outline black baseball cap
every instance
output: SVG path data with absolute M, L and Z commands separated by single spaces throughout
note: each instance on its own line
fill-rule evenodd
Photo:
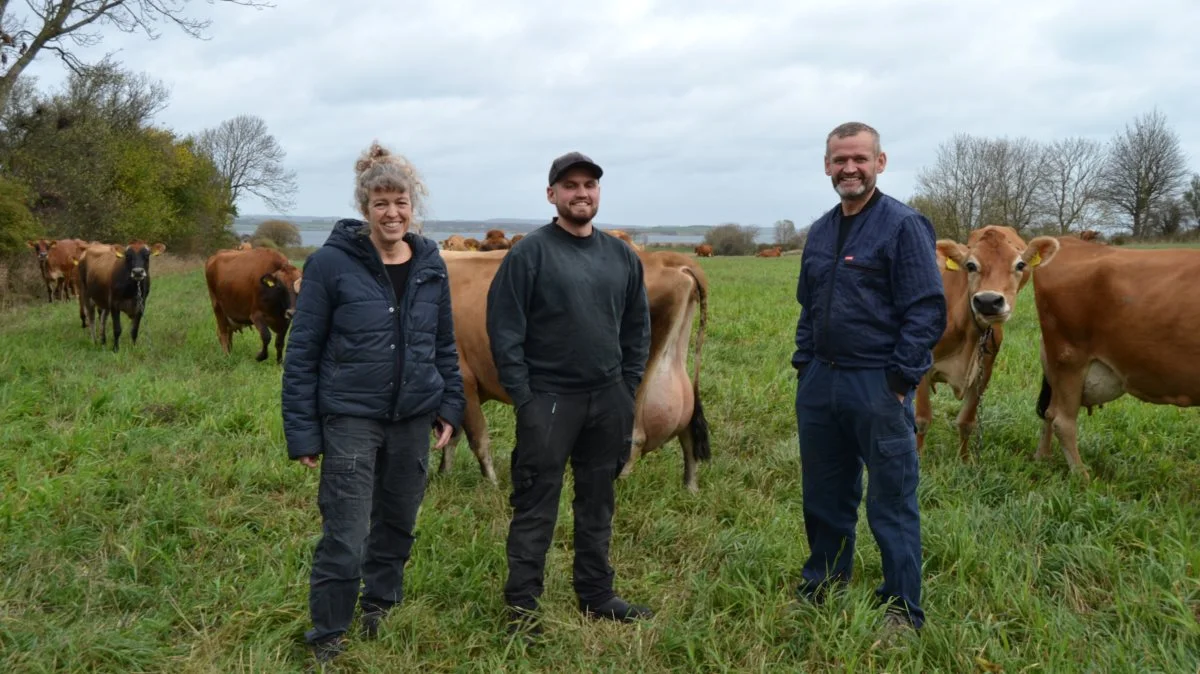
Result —
M 577 166 L 584 166 L 590 169 L 594 173 L 594 177 L 598 179 L 603 176 L 603 170 L 587 156 L 579 152 L 570 152 L 557 158 L 552 162 L 549 173 L 549 185 L 553 185 L 570 169 Z

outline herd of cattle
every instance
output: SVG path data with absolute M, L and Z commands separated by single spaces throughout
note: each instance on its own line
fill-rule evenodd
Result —
M 930 394 L 938 383 L 948 384 L 962 405 L 958 418 L 960 456 L 966 461 L 980 401 L 990 381 L 1018 295 L 1031 278 L 1041 335 L 1042 385 L 1036 408 L 1043 423 L 1036 458 L 1047 457 L 1056 436 L 1072 470 L 1089 477 L 1076 446 L 1078 410 L 1100 406 L 1127 393 L 1144 402 L 1189 407 L 1200 401 L 1200 315 L 1184 284 L 1200 271 L 1200 249 L 1133 249 L 1106 245 L 1089 236 L 1038 236 L 1026 243 L 1011 227 L 987 226 L 971 232 L 965 244 L 943 238 L 936 243 L 948 308 L 947 328 L 933 352 L 934 364 L 916 391 L 917 450 L 923 451 L 931 416 Z M 609 231 L 634 248 L 643 264 L 651 314 L 652 344 L 643 382 L 637 391 L 632 454 L 621 475 L 628 475 L 638 458 L 678 438 L 684 457 L 683 484 L 691 491 L 698 491 L 697 463 L 711 458 L 708 430 L 700 398 L 701 355 L 705 338 L 709 283 L 696 258 L 712 256 L 711 246 L 696 246 L 695 255 L 643 250 L 625 232 Z M 78 295 L 81 323 L 103 345 L 108 314 L 113 316 L 113 351 L 118 350 L 121 312 L 130 317 L 134 344 L 150 290 L 149 258 L 165 251 L 164 245 L 134 241 L 125 246 L 69 239 L 51 241 L 29 241 L 38 258 L 49 301 Z M 493 229 L 482 242 L 455 235 L 441 243 L 450 281 L 456 336 L 467 401 L 463 430 L 484 477 L 497 483 L 482 403 L 493 400 L 512 405 L 498 380 L 486 332 L 486 291 L 505 253 L 521 239 Z M 302 272 L 280 252 L 243 243 L 238 249 L 218 251 L 205 262 L 205 277 L 222 350 L 231 352 L 233 333 L 253 325 L 262 340 L 257 360 L 266 360 L 273 331 L 277 362 L 281 362 L 285 337 L 302 283 Z M 691 375 L 686 371 L 693 321 L 699 315 Z M 443 452 L 439 472 L 450 470 L 457 438 Z M 779 257 L 781 250 L 768 248 L 758 256 Z M 99 336 L 94 318 L 100 310 Z

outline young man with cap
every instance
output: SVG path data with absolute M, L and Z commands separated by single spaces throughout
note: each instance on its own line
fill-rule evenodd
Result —
M 546 194 L 558 217 L 529 234 L 505 256 L 490 287 L 487 302 L 487 328 L 497 373 L 516 410 L 516 444 L 511 461 L 513 512 L 507 542 L 508 576 L 503 590 L 510 615 L 510 631 L 540 632 L 535 616 L 543 586 L 545 559 L 554 532 L 566 462 L 570 460 L 575 481 L 573 582 L 580 610 L 593 617 L 627 621 L 653 616 L 648 608 L 627 603 L 613 592 L 614 573 L 608 561 L 614 503 L 614 483 L 629 455 L 634 417 L 634 396 L 643 376 L 650 347 L 650 317 L 641 261 L 630 246 L 592 226 L 599 205 L 601 168 L 585 155 L 573 151 L 552 161 Z

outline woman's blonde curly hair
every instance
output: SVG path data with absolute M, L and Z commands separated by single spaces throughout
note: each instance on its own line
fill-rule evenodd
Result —
M 370 147 L 361 154 L 355 164 L 356 181 L 355 198 L 356 204 L 364 217 L 368 215 L 368 202 L 373 191 L 380 190 L 393 190 L 406 193 L 411 198 L 414 220 L 409 227 L 414 231 L 420 234 L 425 211 L 425 199 L 428 195 L 428 189 L 419 173 L 409 160 L 402 155 L 393 153 L 377 141 L 373 141 Z

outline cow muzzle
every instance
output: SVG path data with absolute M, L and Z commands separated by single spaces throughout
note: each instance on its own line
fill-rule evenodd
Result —
M 131 270 L 131 278 L 136 281 L 140 281 L 145 279 L 147 274 L 144 268 L 139 267 Z
M 1007 301 L 1003 294 L 989 291 L 976 293 L 972 298 L 972 306 L 976 314 L 988 322 L 1000 322 L 1006 320 L 1010 312 Z
M 284 314 L 286 320 L 291 321 L 295 313 L 295 309 L 287 309 Z

